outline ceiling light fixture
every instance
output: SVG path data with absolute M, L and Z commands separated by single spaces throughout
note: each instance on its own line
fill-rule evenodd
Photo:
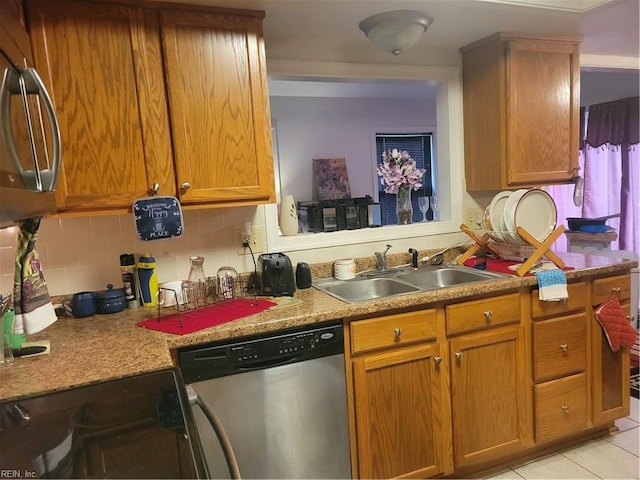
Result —
M 420 11 L 408 10 L 399 10 L 380 13 L 369 17 L 360 22 L 359 27 L 371 41 L 374 45 L 383 50 L 398 56 L 403 51 L 414 46 L 425 32 L 433 21 L 433 18 Z

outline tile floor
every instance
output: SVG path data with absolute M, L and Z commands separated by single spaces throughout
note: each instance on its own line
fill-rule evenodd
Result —
M 601 438 L 571 449 L 554 453 L 539 459 L 520 464 L 514 464 L 507 470 L 491 477 L 491 479 L 597 479 L 615 479 L 636 480 L 640 479 L 640 462 L 639 453 L 640 421 L 639 417 L 640 401 L 631 396 L 630 416 L 616 421 L 619 431 L 607 437 Z

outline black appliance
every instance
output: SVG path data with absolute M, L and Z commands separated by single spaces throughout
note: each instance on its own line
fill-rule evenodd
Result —
M 292 263 L 288 256 L 282 253 L 268 253 L 266 254 L 260 254 L 258 259 L 259 267 L 258 272 L 259 276 L 258 283 L 260 292 L 264 295 L 270 295 L 275 297 L 282 296 L 293 296 L 296 289 Z
M 316 233 L 366 228 L 372 226 L 376 226 L 375 222 L 371 217 L 371 209 L 378 204 L 374 204 L 372 197 L 366 196 L 357 198 L 326 200 L 315 202 L 298 202 L 298 209 L 300 212 L 305 231 Z
M 181 373 L 176 368 L 141 375 L 3 403 L 0 408 L 0 471 L 30 478 L 207 478 L 208 474 Z

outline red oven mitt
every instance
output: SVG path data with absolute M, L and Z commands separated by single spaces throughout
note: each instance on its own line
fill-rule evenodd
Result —
M 594 313 L 597 320 L 600 324 L 606 336 L 612 350 L 615 352 L 619 351 L 620 346 L 631 347 L 635 342 L 637 332 L 631 325 L 617 297 L 614 297 L 609 300 L 598 307 Z

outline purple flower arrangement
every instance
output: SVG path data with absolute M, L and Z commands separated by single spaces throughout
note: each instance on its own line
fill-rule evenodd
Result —
M 422 187 L 421 181 L 426 170 L 418 167 L 415 161 L 407 151 L 400 151 L 396 149 L 386 149 L 382 154 L 382 162 L 378 165 L 376 170 L 386 193 L 397 194 L 400 190 L 409 189 L 417 190 Z

